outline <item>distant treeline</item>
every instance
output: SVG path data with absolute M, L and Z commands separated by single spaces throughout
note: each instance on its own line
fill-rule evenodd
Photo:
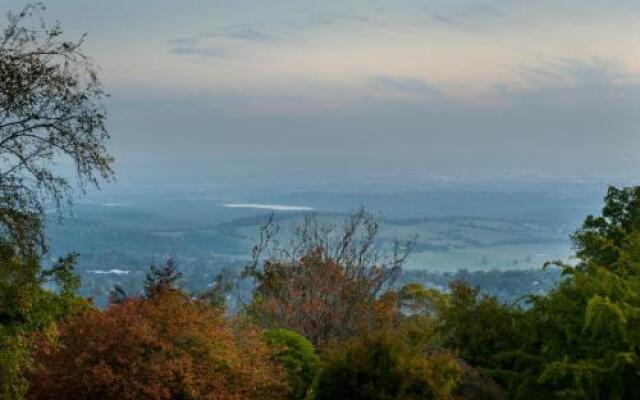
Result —
M 401 282 L 405 284 L 412 283 L 418 283 L 441 290 L 446 290 L 452 282 L 461 281 L 478 288 L 484 293 L 496 297 L 500 302 L 509 304 L 519 300 L 524 296 L 533 294 L 538 295 L 548 293 L 560 280 L 562 269 L 553 267 L 540 269 L 505 270 L 496 269 L 476 271 L 460 270 L 456 272 L 432 272 L 428 270 L 404 270 L 400 278 Z

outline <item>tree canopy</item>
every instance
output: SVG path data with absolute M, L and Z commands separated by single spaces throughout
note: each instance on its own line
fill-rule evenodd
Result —
M 40 348 L 29 397 L 36 399 L 133 399 L 213 399 L 218 400 L 285 399 L 289 391 L 283 368 L 271 361 L 273 356 L 258 330 L 247 324 L 234 325 L 233 321 L 226 320 L 221 311 L 197 300 L 193 300 L 178 291 L 167 291 L 148 298 L 136 298 L 112 305 L 104 312 L 93 310 L 71 318 L 61 326 L 58 340 L 53 343 L 45 342 Z
M 292 241 L 283 246 L 278 242 L 275 249 L 268 246 L 278 228 L 268 224 L 263 230 L 263 243 L 259 244 L 254 262 L 247 268 L 245 275 L 255 280 L 255 288 L 252 300 L 246 309 L 261 326 L 272 328 L 282 327 L 300 332 L 315 345 L 321 347 L 334 339 L 345 339 L 367 324 L 373 324 L 384 307 L 381 296 L 391 290 L 411 247 L 411 242 L 392 244 L 392 257 L 385 259 L 377 239 L 378 226 L 375 217 L 362 209 L 346 217 L 342 231 L 320 223 L 315 216 L 309 216 L 298 228 Z M 268 256 L 263 261 L 257 258 L 262 251 L 269 251 Z
M 88 303 L 76 297 L 80 279 L 72 272 L 77 255 L 73 254 L 61 258 L 51 266 L 44 256 L 46 247 L 43 225 L 45 207 L 53 207 L 60 211 L 63 202 L 71 202 L 73 187 L 83 188 L 113 178 L 112 159 L 105 146 L 109 136 L 105 125 L 104 92 L 91 59 L 82 51 L 83 37 L 73 40 L 65 39 L 60 24 L 48 25 L 42 16 L 45 7 L 39 3 L 29 3 L 18 13 L 10 13 L 0 27 L 0 398 L 21 399 L 29 386 L 25 373 L 31 368 L 35 336 L 54 338 L 58 321 L 76 311 L 88 307 Z
M 547 267 L 558 266 L 563 269 L 563 278 L 556 287 L 547 294 L 526 297 L 522 306 L 501 305 L 492 298 L 478 295 L 477 291 L 458 285 L 452 288 L 440 320 L 446 346 L 458 350 L 463 358 L 475 367 L 487 371 L 507 389 L 512 399 L 640 399 L 640 336 L 637 331 L 640 321 L 640 215 L 639 187 L 619 189 L 611 187 L 606 194 L 602 215 L 587 217 L 582 227 L 572 236 L 576 247 L 577 265 L 571 265 L 561 262 L 550 263 Z
M 106 113 L 102 102 L 106 95 L 91 59 L 82 51 L 84 36 L 74 41 L 65 39 L 60 24 L 48 25 L 40 15 L 44 8 L 40 3 L 30 3 L 19 13 L 9 13 L 6 23 L 0 29 L 0 224 L 4 235 L 23 247 L 44 247 L 45 241 L 41 227 L 45 201 L 60 207 L 62 201 L 70 201 L 73 186 L 69 175 L 62 172 L 64 168 L 72 170 L 80 189 L 87 184 L 98 185 L 100 179 L 110 180 L 113 176 L 112 165 L 113 159 L 107 150 L 106 143 L 109 138 L 105 123 Z

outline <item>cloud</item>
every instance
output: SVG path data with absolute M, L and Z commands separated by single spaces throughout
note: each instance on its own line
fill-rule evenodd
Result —
M 547 166 L 571 162 L 580 167 L 599 169 L 598 159 L 616 160 L 634 154 L 640 143 L 640 86 L 632 74 L 613 63 L 594 59 L 555 59 L 521 68 L 519 78 L 506 82 L 472 97 L 457 96 L 453 93 L 435 96 L 443 91 L 426 81 L 414 77 L 383 75 L 370 76 L 361 87 L 292 86 L 223 92 L 189 94 L 168 104 L 162 104 L 177 93 L 149 96 L 147 91 L 135 90 L 137 101 L 120 105 L 113 112 L 118 118 L 112 120 L 114 132 L 136 132 L 135 141 L 128 136 L 122 147 L 137 161 L 147 149 L 150 141 L 154 142 L 160 158 L 208 159 L 241 156 L 250 159 L 272 155 L 277 158 L 273 165 L 283 165 L 289 160 L 302 160 L 301 165 L 321 163 L 328 171 L 340 164 L 341 160 L 353 160 L 354 164 L 369 165 L 367 159 L 409 164 L 417 159 L 439 168 L 439 160 L 450 159 L 459 168 L 471 165 L 467 158 L 468 154 L 483 154 L 486 162 L 499 164 L 501 159 L 516 160 L 513 165 L 519 166 L 538 159 Z M 375 96 L 382 91 L 393 95 Z
M 315 16 L 298 23 L 291 24 L 299 28 L 308 30 L 319 27 L 345 25 L 352 24 L 365 25 L 380 28 L 389 28 L 388 24 L 382 19 L 367 15 L 355 13 L 337 13 L 332 15 L 320 16 Z
M 198 40 L 197 38 L 189 37 L 182 37 L 184 38 L 180 38 L 168 39 L 167 43 L 172 46 L 192 46 L 197 44 Z
M 556 61 L 556 69 L 567 73 L 571 76 L 578 82 L 582 84 L 597 85 L 623 84 L 630 83 L 639 77 L 623 70 L 620 66 L 613 62 L 604 60 L 599 58 L 593 58 L 585 60 L 564 58 Z
M 219 58 L 228 57 L 234 52 L 247 45 L 273 43 L 283 39 L 284 35 L 275 35 L 253 26 L 246 25 L 225 26 L 216 31 L 198 34 L 191 37 L 184 37 L 171 39 L 167 41 L 170 53 L 179 56 L 196 56 L 212 58 Z
M 318 29 L 330 28 L 334 29 L 338 26 L 353 24 L 363 24 L 379 28 L 387 27 L 382 21 L 365 15 L 353 13 L 341 13 L 328 15 L 313 15 L 308 17 L 295 19 L 247 24 L 242 24 L 222 26 L 207 32 L 196 34 L 190 37 L 183 37 L 171 39 L 167 41 L 170 47 L 170 53 L 177 55 L 196 55 L 208 57 L 218 57 L 229 54 L 244 47 L 255 45 L 259 46 L 272 45 L 297 38 L 302 34 Z
M 519 81 L 502 87 L 504 89 L 510 86 L 515 88 L 522 87 L 532 90 L 565 89 L 571 88 L 576 89 L 600 89 L 600 96 L 612 91 L 618 92 L 640 86 L 640 76 L 626 71 L 615 62 L 595 57 L 583 59 L 571 58 L 557 58 L 535 65 L 525 65 L 514 68 L 514 72 L 520 77 Z
M 430 14 L 431 18 L 436 21 L 446 25 L 455 25 L 459 24 L 457 20 L 450 16 L 434 12 Z
M 492 5 L 485 3 L 474 3 L 472 4 L 466 4 L 456 7 L 451 7 L 441 8 L 435 11 L 432 11 L 428 14 L 432 21 L 445 26 L 466 30 L 476 30 L 484 26 L 488 22 L 495 22 L 497 17 L 505 18 L 506 16 L 502 10 Z
M 236 40 L 251 42 L 273 42 L 284 38 L 280 35 L 276 35 L 269 32 L 256 26 L 246 25 L 239 25 L 235 26 L 229 26 L 223 27 L 216 31 L 203 34 L 198 36 L 200 39 L 207 38 L 214 38 Z
M 386 75 L 378 75 L 369 77 L 369 82 L 371 86 L 375 88 L 398 93 L 417 94 L 432 96 L 441 96 L 443 93 L 439 88 L 423 80 L 411 77 L 402 77 Z
M 212 58 L 223 58 L 228 57 L 229 53 L 228 49 L 220 47 L 210 47 L 188 46 L 175 46 L 170 49 L 170 53 L 175 55 L 182 56 L 196 56 Z

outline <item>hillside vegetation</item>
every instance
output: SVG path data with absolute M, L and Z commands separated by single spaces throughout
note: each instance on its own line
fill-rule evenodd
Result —
M 59 212 L 72 198 L 72 178 L 83 188 L 113 178 L 112 158 L 108 151 L 104 93 L 91 60 L 82 51 L 82 41 L 63 41 L 60 25 L 49 26 L 38 17 L 44 8 L 34 3 L 9 16 L 7 25 L 0 31 L 0 312 L 0 400 L 40 399 L 255 400 L 322 400 L 600 399 L 640 400 L 640 187 L 608 188 L 601 215 L 589 216 L 572 236 L 576 262 L 552 261 L 544 268 L 560 270 L 560 280 L 548 291 L 536 292 L 507 303 L 471 285 L 465 272 L 441 280 L 438 288 L 407 280 L 420 274 L 402 274 L 408 255 L 420 244 L 413 240 L 397 240 L 381 234 L 378 219 L 363 209 L 348 216 L 341 225 L 329 224 L 319 216 L 307 215 L 292 234 L 283 237 L 273 217 L 262 228 L 250 258 L 239 276 L 221 274 L 204 284 L 207 289 L 194 292 L 183 287 L 186 278 L 173 258 L 151 266 L 139 288 L 113 287 L 105 308 L 79 293 L 81 281 L 75 269 L 78 255 L 74 252 L 52 261 L 43 226 L 48 206 Z M 514 241 L 502 233 L 475 238 L 481 230 L 473 221 L 455 221 L 455 230 L 440 226 L 450 241 L 483 245 Z M 69 177 L 55 167 L 63 160 L 74 167 Z M 544 236 L 530 238 L 544 244 Z M 516 233 L 518 225 L 508 225 Z
M 267 224 L 242 279 L 252 282 L 253 292 L 248 298 L 235 298 L 235 289 L 240 283 L 219 278 L 207 292 L 192 296 L 180 289 L 180 273 L 173 262 L 151 268 L 142 294 L 131 295 L 114 289 L 109 306 L 102 310 L 74 294 L 79 282 L 73 271 L 73 256 L 59 261 L 53 268 L 43 270 L 37 257 L 16 252 L 8 242 L 3 246 L 0 297 L 3 307 L 0 316 L 2 398 L 68 399 L 259 399 L 544 399 L 637 399 L 640 302 L 640 187 L 608 190 L 602 215 L 587 217 L 581 229 L 573 235 L 577 264 L 551 263 L 544 268 L 561 268 L 562 279 L 548 294 L 524 296 L 518 303 L 505 304 L 460 280 L 451 282 L 445 291 L 414 284 L 397 285 L 397 279 L 411 243 L 399 243 L 389 255 L 376 247 L 377 221 L 364 211 L 352 215 L 341 230 L 331 231 L 311 218 L 299 229 L 294 242 L 277 242 L 277 225 Z M 236 305 L 233 310 L 226 308 L 232 298 Z

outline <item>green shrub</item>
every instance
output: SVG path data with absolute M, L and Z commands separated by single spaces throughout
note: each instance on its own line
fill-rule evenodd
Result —
M 326 352 L 323 367 L 318 377 L 315 390 L 317 400 L 393 400 L 397 399 L 408 400 L 444 400 L 452 398 L 452 392 L 456 386 L 460 372 L 457 362 L 450 353 L 441 351 L 430 352 L 426 349 L 410 345 L 403 337 L 383 331 L 357 337 L 343 344 L 334 346 Z
M 312 344 L 308 340 L 298 333 L 284 329 L 269 330 L 264 333 L 266 341 L 269 346 L 274 346 L 282 348 L 276 355 L 277 361 L 281 363 L 285 368 L 288 376 L 290 386 L 293 392 L 293 399 L 300 400 L 307 398 L 316 375 L 319 363 L 319 359 Z

